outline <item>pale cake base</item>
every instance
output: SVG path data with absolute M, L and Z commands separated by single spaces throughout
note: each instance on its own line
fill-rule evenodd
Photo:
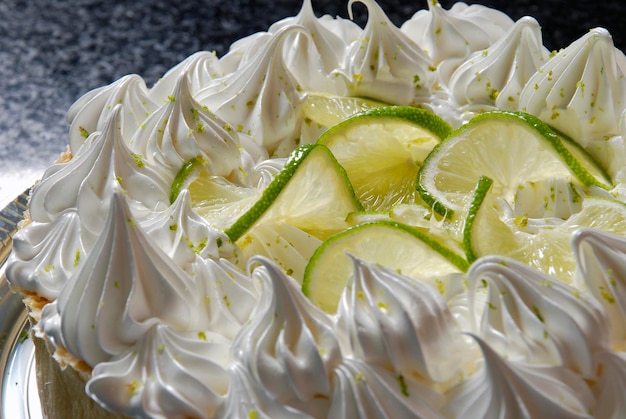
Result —
M 128 416 L 112 413 L 104 409 L 85 394 L 85 379 L 69 365 L 62 369 L 49 350 L 46 340 L 32 336 L 35 348 L 37 381 L 43 416 L 49 419 L 66 419 L 70 418 L 93 419 L 117 419 L 126 418 Z

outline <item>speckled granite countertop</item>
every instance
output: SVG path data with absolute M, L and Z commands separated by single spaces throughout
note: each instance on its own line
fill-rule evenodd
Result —
M 34 181 L 65 147 L 67 129 L 65 113 L 71 104 L 85 92 L 113 81 L 126 74 L 135 73 L 142 76 L 149 87 L 168 69 L 198 50 L 214 50 L 221 56 L 234 40 L 257 31 L 265 30 L 272 22 L 297 13 L 300 7 L 300 0 L 231 0 L 227 1 L 201 0 L 100 1 L 96 0 L 1 0 L 0 5 L 0 208 L 15 195 Z M 623 50 L 625 41 L 626 5 L 621 1 L 590 2 L 581 0 L 485 0 L 478 3 L 493 6 L 508 13 L 514 20 L 526 14 L 534 16 L 543 27 L 544 42 L 550 50 L 564 47 L 593 27 L 604 26 L 613 34 L 616 45 Z M 399 25 L 418 10 L 426 7 L 426 0 L 378 0 L 393 22 Z M 347 16 L 347 0 L 312 0 L 316 13 Z M 355 5 L 355 11 L 358 23 L 363 23 L 367 15 L 361 5 Z M 442 5 L 448 9 L 453 2 L 441 0 Z

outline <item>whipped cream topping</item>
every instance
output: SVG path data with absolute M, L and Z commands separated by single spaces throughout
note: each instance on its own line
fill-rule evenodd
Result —
M 189 76 L 185 72 L 179 78 L 165 104 L 145 120 L 130 142 L 130 148 L 137 154 L 144 157 L 160 169 L 163 175 L 171 182 L 182 165 L 193 158 L 200 157 L 210 174 L 228 176 L 239 167 L 240 159 L 239 140 L 237 134 L 229 124 L 215 115 L 206 107 L 197 102 L 192 96 Z
M 157 104 L 167 103 L 170 99 L 169 98 L 176 89 L 176 85 L 180 82 L 181 76 L 187 76 L 188 90 L 196 92 L 216 78 L 223 76 L 226 72 L 223 68 L 223 62 L 219 60 L 215 52 L 200 51 L 193 54 L 172 68 L 156 82 L 156 84 L 148 91 L 148 95 L 153 102 Z
M 401 374 L 394 374 L 383 368 L 373 366 L 360 359 L 346 359 L 335 369 L 335 388 L 328 417 L 346 418 L 369 417 L 388 418 L 403 417 L 438 418 L 443 416 L 438 412 L 444 399 L 441 396 L 412 379 Z
M 594 399 L 590 390 L 582 378 L 571 371 L 561 367 L 537 366 L 519 361 L 509 361 L 501 356 L 481 339 L 474 336 L 483 353 L 485 365 L 477 374 L 450 391 L 449 400 L 443 410 L 447 417 L 474 417 L 489 418 L 512 417 L 526 418 L 541 417 L 577 418 L 591 418 L 588 412 L 592 409 Z
M 161 250 L 156 246 L 136 224 L 123 195 L 118 191 L 113 194 L 109 213 L 102 233 L 84 262 L 63 288 L 57 300 L 56 311 L 44 312 L 44 316 L 57 316 L 61 319 L 50 323 L 60 325 L 63 346 L 75 357 L 83 360 L 92 367 L 125 351 L 134 344 L 152 327 L 162 322 L 182 330 L 198 323 L 202 314 L 199 308 L 198 285 Z
M 351 37 L 342 36 L 324 25 L 323 21 L 316 18 L 312 7 L 311 0 L 304 0 L 302 7 L 297 16 L 280 21 L 271 25 L 268 32 L 274 34 L 280 32 L 282 28 L 293 26 L 300 26 L 306 29 L 306 33 L 296 33 L 292 35 L 294 39 L 286 42 L 285 55 L 286 62 L 302 89 L 309 91 L 316 91 L 335 92 L 339 94 L 345 93 L 345 86 L 337 79 L 329 76 L 333 70 L 339 67 L 345 50 Z M 346 21 L 337 20 L 352 26 L 352 30 L 359 28 Z
M 617 185 L 612 193 L 624 199 L 626 60 L 605 31 L 596 29 L 551 57 L 542 45 L 539 23 L 528 17 L 515 22 L 495 9 L 458 3 L 447 11 L 434 1 L 398 29 L 373 0 L 363 0 L 369 15 L 365 28 L 340 18 L 315 16 L 310 0 L 304 0 L 300 13 L 235 43 L 224 57 L 199 51 L 169 71 L 151 89 L 135 74 L 86 94 L 68 112 L 71 161 L 51 166 L 33 192 L 30 208 L 32 223 L 16 234 L 6 276 L 14 287 L 49 299 L 35 328 L 37 335 L 93 367 L 86 392 L 106 408 L 137 417 L 498 417 L 618 417 L 625 412 L 626 348 L 625 239 L 593 230 L 581 230 L 572 237 L 577 275 L 571 286 L 507 259 L 495 257 L 476 260 L 468 273 L 437 278 L 408 278 L 386 268 L 354 259 L 355 271 L 334 315 L 325 314 L 312 305 L 286 271 L 299 278 L 319 240 L 288 224 L 269 225 L 255 233 L 270 239 L 281 236 L 280 259 L 294 261 L 288 268 L 257 256 L 254 246 L 241 249 L 222 232 L 249 203 L 254 202 L 285 164 L 284 157 L 306 138 L 300 109 L 310 90 L 331 95 L 363 95 L 397 104 L 411 104 L 429 108 L 457 127 L 473 114 L 493 107 L 530 112 L 559 128 L 597 157 Z M 190 192 L 184 188 L 172 203 L 169 188 L 183 164 L 197 158 L 217 189 L 228 190 L 234 201 L 204 213 L 192 206 Z M 529 198 L 520 194 L 511 214 L 526 209 Z M 539 214 L 539 218 L 577 211 L 569 207 Z
M 529 364 L 548 365 L 563 365 L 585 376 L 592 376 L 592 361 L 593 353 L 610 347 L 608 339 L 609 335 L 605 313 L 595 299 L 587 298 L 572 287 L 518 262 L 514 262 L 493 256 L 482 258 L 480 263 L 474 264 L 467 273 L 471 297 L 479 287 L 487 287 L 488 296 L 483 314 L 477 329 L 481 337 L 503 356 L 511 360 L 521 360 Z
M 603 233 L 588 229 L 576 231 L 572 238 L 572 245 L 577 263 L 577 280 L 582 288 L 588 290 L 603 307 L 608 317 L 612 346 L 622 351 L 626 349 L 626 303 L 626 277 L 622 268 L 626 255 L 626 239 L 611 234 Z
M 135 346 L 107 362 L 102 362 L 95 367 L 85 389 L 98 402 L 107 408 L 121 411 L 132 417 L 199 417 L 213 416 L 222 403 L 229 386 L 229 375 L 226 368 L 230 362 L 230 341 L 219 334 L 187 332 L 180 332 L 173 328 L 160 323 L 152 327 L 141 337 Z
M 28 229 L 20 229 L 13 237 L 13 251 L 9 258 L 7 265 L 7 277 L 16 278 L 14 285 L 50 300 L 56 299 L 66 282 L 79 265 L 86 252 L 80 238 L 80 223 L 78 215 L 75 210 L 68 210 L 51 223 L 43 223 L 33 222 Z
M 36 185 L 31 198 L 30 215 L 33 221 L 48 222 L 55 220 L 65 210 L 76 209 L 80 218 L 82 239 L 85 247 L 90 248 L 100 232 L 107 215 L 113 190 L 121 185 L 130 200 L 136 216 L 146 216 L 155 211 L 166 209 L 170 185 L 151 164 L 129 150 L 122 136 L 122 106 L 118 105 L 113 110 L 102 131 L 96 131 L 88 138 L 89 146 L 80 152 L 69 162 L 56 164 L 46 171 L 41 182 Z
M 307 34 L 306 30 L 299 26 L 289 26 L 272 35 L 267 35 L 256 51 L 251 51 L 249 59 L 236 71 L 214 81 L 196 93 L 197 100 L 229 123 L 235 129 L 249 135 L 267 149 L 274 150 L 283 142 L 292 143 L 292 149 L 300 129 L 300 124 L 297 116 L 299 112 L 302 90 L 288 66 L 283 53 L 284 44 L 295 34 Z
M 410 19 L 401 26 L 401 30 L 406 33 L 430 56 L 442 79 L 447 81 L 452 73 L 461 62 L 473 52 L 485 49 L 501 38 L 513 22 L 508 16 L 496 10 L 479 5 L 468 5 L 462 2 L 456 3 L 448 10 L 444 9 L 437 1 L 428 1 L 428 10 L 420 10 Z

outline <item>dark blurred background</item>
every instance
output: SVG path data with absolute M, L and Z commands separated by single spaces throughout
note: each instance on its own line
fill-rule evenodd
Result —
M 14 186 L 14 179 L 27 184 L 43 170 L 66 145 L 65 111 L 80 95 L 96 87 L 107 84 L 130 72 L 142 75 L 149 87 L 169 68 L 197 50 L 214 50 L 221 56 L 233 41 L 246 35 L 267 29 L 274 21 L 297 14 L 301 6 L 300 0 L 231 0 L 227 1 L 197 0 L 102 1 L 98 0 L 0 0 L 0 202 L 9 185 Z M 613 34 L 615 45 L 625 50 L 626 1 L 481 0 L 467 2 L 484 4 L 504 11 L 515 20 L 526 15 L 534 16 L 542 26 L 545 46 L 552 50 L 563 48 L 593 27 L 604 26 Z M 398 26 L 417 11 L 427 7 L 427 1 L 380 0 L 379 4 Z M 347 0 L 312 0 L 317 16 L 325 14 L 347 17 Z M 367 17 L 364 6 L 357 3 L 354 8 L 356 21 L 362 25 Z M 443 7 L 449 9 L 454 1 L 442 0 Z

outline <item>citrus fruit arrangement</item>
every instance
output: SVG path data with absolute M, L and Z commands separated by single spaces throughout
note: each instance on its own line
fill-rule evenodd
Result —
M 325 311 L 334 314 L 342 292 L 352 276 L 353 256 L 431 283 L 442 292 L 449 277 L 464 273 L 478 257 L 495 254 L 509 257 L 570 283 L 575 266 L 569 239 L 574 230 L 585 226 L 626 235 L 626 206 L 611 196 L 611 179 L 594 158 L 571 139 L 528 113 L 497 110 L 483 113 L 456 129 L 431 111 L 409 106 L 390 106 L 365 99 L 310 94 L 303 108 L 304 117 L 321 132 L 316 142 L 297 147 L 279 174 L 262 190 L 235 185 L 222 177 L 208 176 L 200 161 L 193 159 L 182 167 L 172 186 L 172 201 L 184 187 L 189 189 L 194 209 L 210 222 L 220 223 L 229 238 L 241 248 L 238 263 L 244 263 L 253 255 L 265 255 L 279 264 L 285 272 L 301 283 L 304 294 Z

